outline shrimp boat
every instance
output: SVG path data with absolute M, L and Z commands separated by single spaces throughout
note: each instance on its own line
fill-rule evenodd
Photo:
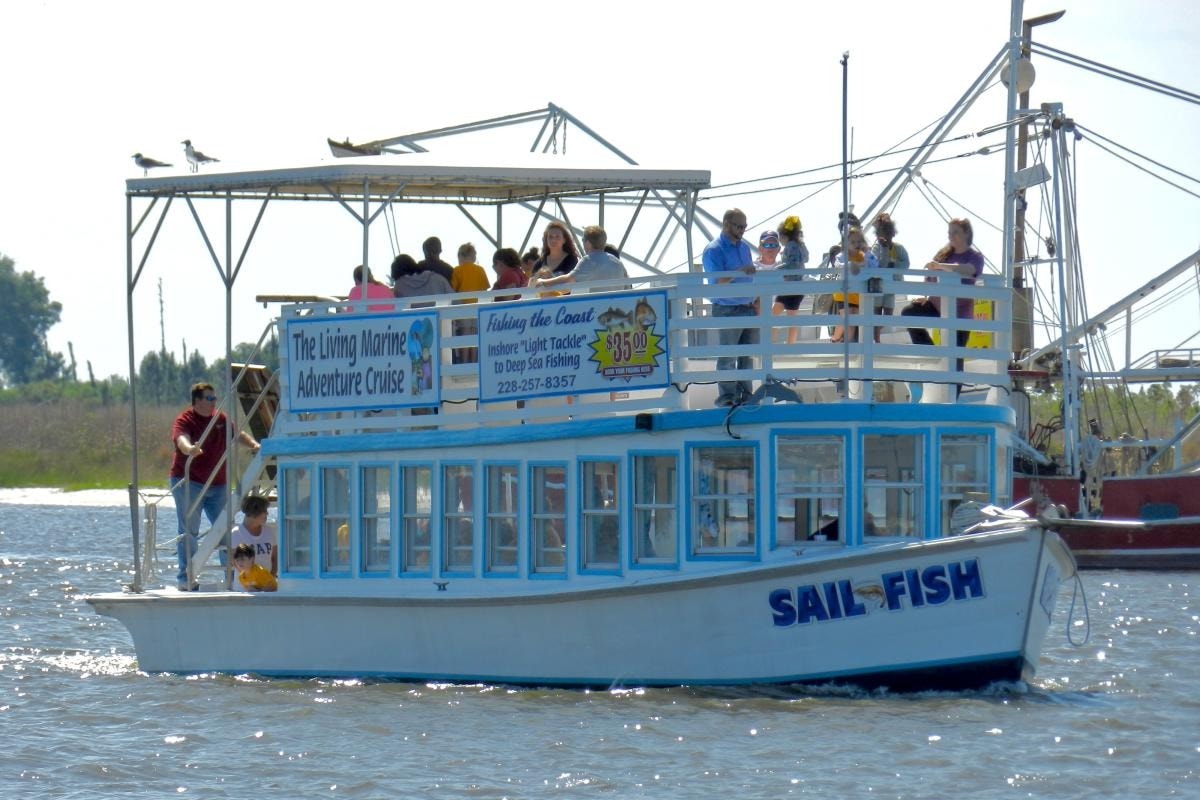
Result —
M 1151 436 L 1134 406 L 1133 387 L 1200 381 L 1200 355 L 1186 344 L 1198 334 L 1185 329 L 1194 314 L 1176 309 L 1166 330 L 1178 344 L 1137 355 L 1133 344 L 1134 319 L 1147 326 L 1145 318 L 1197 297 L 1193 285 L 1200 266 L 1200 250 L 1191 252 L 1098 313 L 1089 313 L 1084 290 L 1087 269 L 1078 244 L 1087 238 L 1079 232 L 1073 178 L 1073 142 L 1090 141 L 1132 165 L 1145 157 L 1131 148 L 1112 149 L 1112 142 L 1069 116 L 1062 104 L 1052 103 L 1028 111 L 1029 140 L 1042 142 L 1021 186 L 1032 189 L 1038 182 L 1049 184 L 1049 191 L 1030 191 L 1029 219 L 1039 214 L 1052 224 L 1027 236 L 1043 252 L 1024 253 L 1024 234 L 1015 236 L 1015 263 L 1031 275 L 1048 266 L 1050 284 L 1021 290 L 1028 313 L 1014 334 L 1013 398 L 1023 432 L 1014 479 L 1014 497 L 1033 499 L 1036 508 L 1054 514 L 1052 524 L 1071 548 L 1081 568 L 1187 570 L 1200 569 L 1200 454 L 1196 439 L 1200 418 L 1193 403 L 1180 403 L 1174 435 Z M 1192 106 L 1200 105 L 1200 95 L 1035 44 L 1033 52 Z M 1061 401 L 1061 412 L 1052 422 L 1035 425 L 1029 412 L 1031 390 L 1053 386 Z M 1036 319 L 1050 335 L 1041 347 L 1034 346 L 1031 326 Z M 1155 168 L 1174 173 L 1172 167 L 1155 162 Z
M 258 424 L 263 449 L 245 464 L 232 463 L 231 509 L 252 488 L 278 498 L 279 591 L 233 593 L 211 563 L 230 526 L 223 518 L 204 535 L 192 565 L 200 592 L 157 586 L 153 534 L 135 484 L 130 487 L 134 582 L 124 591 L 88 597 L 90 605 L 128 628 L 143 671 L 332 676 L 570 686 L 742 685 L 838 682 L 897 690 L 972 688 L 1033 678 L 1062 583 L 1075 577 L 1075 561 L 1057 533 L 1009 506 L 1016 417 L 1006 400 L 1011 276 L 987 276 L 979 286 L 939 283 L 945 297 L 985 296 L 999 309 L 995 321 L 931 320 L 949 332 L 968 324 L 994 333 L 995 347 L 975 349 L 891 341 L 834 344 L 816 333 L 845 319 L 829 313 L 806 317 L 800 344 L 777 343 L 773 317 L 715 317 L 711 300 L 749 291 L 767 308 L 785 284 L 763 272 L 750 284 L 715 284 L 693 269 L 675 275 L 656 269 L 655 249 L 671 240 L 694 266 L 700 246 L 717 235 L 696 203 L 709 173 L 633 166 L 451 165 L 430 153 L 360 157 L 286 169 L 137 178 L 126 181 L 131 365 L 133 293 L 155 238 L 140 229 L 161 201 L 159 226 L 175 199 L 222 209 L 227 233 L 238 204 L 304 203 L 351 211 L 362 225 L 363 261 L 370 260 L 369 230 L 382 210 L 424 203 L 466 215 L 495 244 L 550 218 L 599 218 L 644 276 L 572 287 L 571 295 L 540 298 L 536 290 L 492 292 L 397 300 L 390 311 L 318 296 L 283 304 L 258 343 L 279 337 L 279 370 L 244 365 L 229 381 L 223 407 L 240 428 Z M 806 276 L 808 292 L 878 290 L 866 273 L 828 281 L 816 269 Z M 713 405 L 719 380 L 752 381 L 751 398 L 728 408 Z M 758 328 L 759 344 L 720 346 L 717 334 L 729 326 Z M 752 367 L 718 371 L 718 356 L 750 355 Z M 971 388 L 956 400 L 950 387 L 964 380 L 955 359 L 965 357 Z M 231 293 L 238 269 L 214 257 Z M 640 225 L 649 227 L 645 257 L 634 255 Z M 850 323 L 886 324 L 865 312 Z M 232 632 L 254 629 L 253 647 Z M 921 402 L 909 402 L 915 384 L 925 385 Z
M 1200 475 L 1195 458 L 1194 434 L 1200 426 L 1200 414 L 1184 422 L 1173 437 L 1162 439 L 1131 435 L 1105 436 L 1104 429 L 1118 421 L 1109 416 L 1104 424 L 1084 412 L 1083 391 L 1068 394 L 1064 417 L 1057 421 L 1064 445 L 1060 460 L 1046 458 L 1049 436 L 1034 436 L 1018 458 L 1018 470 L 1014 476 L 1014 495 L 1033 498 L 1040 507 L 1053 509 L 1058 519 L 1051 522 L 1072 550 L 1081 569 L 1200 570 Z M 1106 343 L 1088 332 L 1101 330 L 1135 311 L 1135 304 L 1161 302 L 1151 299 L 1157 291 L 1174 285 L 1173 279 L 1200 268 L 1199 250 L 1120 301 L 1029 357 L 1031 364 L 1041 360 L 1045 367 L 1034 372 L 1038 381 L 1077 382 L 1091 389 L 1092 396 L 1124 406 L 1130 405 L 1129 384 L 1197 380 L 1200 376 L 1200 361 L 1191 350 L 1154 351 L 1112 370 L 1089 369 L 1082 356 L 1107 351 Z M 1069 354 L 1064 370 L 1063 353 Z M 1022 381 L 1017 380 L 1019 398 Z

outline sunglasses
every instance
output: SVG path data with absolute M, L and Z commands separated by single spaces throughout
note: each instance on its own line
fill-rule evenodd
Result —
M 217 401 L 217 397 L 213 395 L 203 395 L 203 399 L 209 402 L 213 402 Z
M 760 245 L 760 249 L 779 249 L 780 245 L 777 243 L 767 243 Z

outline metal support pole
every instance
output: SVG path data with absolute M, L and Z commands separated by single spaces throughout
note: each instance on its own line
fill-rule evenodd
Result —
M 849 296 L 849 268 L 848 239 L 849 227 L 848 124 L 848 68 L 849 52 L 845 51 L 840 62 L 842 67 L 842 203 L 841 252 L 845 266 L 842 272 L 842 337 L 844 354 L 843 361 L 843 378 L 842 382 L 843 392 L 849 393 L 849 350 L 850 334 L 848 322 Z
M 133 299 L 134 282 L 133 263 L 133 246 L 132 197 L 127 193 L 126 198 L 127 225 L 126 230 L 127 289 L 127 329 L 130 406 L 131 448 L 131 479 L 128 487 L 132 534 L 134 573 L 131 589 L 136 592 L 141 592 L 142 586 L 138 489 L 138 447 L 137 422 L 136 382 Z
M 1031 345 L 1031 336 L 1023 335 L 1031 323 L 1029 304 L 1024 301 L 1022 268 L 1014 264 L 1024 258 L 1022 227 L 1024 223 L 1024 191 L 1014 192 L 1013 184 L 1014 136 L 1013 126 L 1009 123 L 1005 130 L 1005 155 L 1003 225 L 1004 231 L 1016 231 L 1012 236 L 1004 236 L 1002 244 L 1003 252 L 1002 257 L 1004 285 L 1012 287 L 1012 329 L 1006 334 L 1000 334 L 998 344 L 1002 350 L 1011 348 L 1015 356 Z M 1021 51 L 1021 45 L 1017 33 L 1022 14 L 1022 2 L 1018 0 L 1012 4 L 1007 68 L 1008 82 L 1006 121 L 1010 123 L 1017 117 L 1017 89 L 1018 63 Z M 1027 123 L 1020 124 L 1020 149 L 1017 155 L 1019 169 L 1025 166 L 1025 139 L 1027 135 Z M 1021 103 L 1028 102 L 1028 92 L 1021 94 Z M 1005 338 L 1010 340 L 1006 347 Z

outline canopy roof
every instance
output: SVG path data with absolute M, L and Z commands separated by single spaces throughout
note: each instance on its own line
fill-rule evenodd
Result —
M 423 153 L 345 158 L 309 166 L 134 178 L 127 180 L 128 196 L 188 195 L 194 197 L 273 197 L 296 199 L 339 199 L 344 201 L 368 197 L 375 200 L 402 202 L 440 202 L 490 204 L 612 192 L 651 191 L 688 191 L 708 188 L 711 178 L 708 170 L 650 169 L 638 166 L 576 166 L 557 157 L 532 156 L 523 160 L 509 158 L 489 166 L 455 164 L 444 155 Z

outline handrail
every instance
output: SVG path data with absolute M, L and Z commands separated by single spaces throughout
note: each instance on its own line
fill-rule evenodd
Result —
M 237 460 L 230 461 L 231 444 L 234 448 L 243 431 L 237 423 L 238 415 L 232 406 L 237 392 L 231 392 L 222 398 L 201 435 L 194 444 L 202 448 L 223 412 L 235 423 L 230 426 L 225 450 L 209 474 L 197 498 L 191 501 L 191 467 L 196 454 L 189 454 L 184 463 L 183 480 L 187 481 L 185 488 L 186 520 L 197 514 L 204 496 L 213 484 L 213 480 L 222 467 L 231 464 L 231 471 Z M 202 537 L 197 529 L 197 552 L 193 554 L 190 547 L 185 547 L 187 576 L 189 583 L 195 582 L 198 564 L 202 565 L 215 548 L 215 544 L 208 548 L 203 559 L 199 559 L 200 545 L 211 537 L 213 529 L 222 529 L 221 540 L 228 533 L 233 515 L 229 501 L 235 493 L 231 491 L 222 512 Z M 232 383 L 233 388 L 240 385 L 254 357 L 259 354 L 268 335 L 274 328 L 275 322 L 271 321 L 265 327 L 253 349 Z M 276 372 L 267 383 L 252 407 L 251 413 L 257 410 L 269 389 L 278 383 Z M 243 490 L 239 481 L 236 494 L 240 501 Z M 230 566 L 226 563 L 226 583 L 231 576 Z M 231 486 L 227 474 L 226 487 Z
M 979 282 L 963 284 L 960 274 L 866 267 L 846 280 L 820 269 L 759 271 L 747 282 L 716 284 L 702 273 L 624 278 L 554 287 L 593 299 L 604 292 L 667 292 L 666 348 L 672 385 L 665 389 L 624 391 L 614 385 L 611 403 L 608 392 L 568 400 L 561 396 L 538 397 L 516 406 L 512 401 L 481 400 L 477 363 L 453 363 L 450 354 L 455 348 L 479 348 L 487 344 L 479 334 L 452 334 L 451 321 L 472 317 L 498 299 L 515 295 L 532 302 L 557 302 L 538 299 L 545 287 L 395 299 L 398 312 L 416 309 L 437 314 L 440 327 L 440 415 L 420 415 L 403 408 L 380 415 L 351 412 L 287 412 L 288 347 L 282 348 L 280 366 L 281 423 L 276 428 L 276 437 L 410 429 L 513 425 L 536 420 L 594 418 L 619 414 L 711 407 L 714 398 L 703 399 L 705 385 L 727 380 L 764 381 L 766 376 L 809 389 L 804 402 L 873 402 L 876 383 L 968 384 L 1008 391 L 1008 353 L 995 346 L 1007 325 L 1012 295 L 1000 275 L 985 275 Z M 862 295 L 858 312 L 773 316 L 769 310 L 776 295 L 802 294 L 808 297 L 845 290 Z M 874 299 L 885 293 L 900 297 L 931 294 L 945 298 L 939 318 L 889 316 L 873 312 Z M 371 317 L 369 300 L 296 305 L 281 307 L 281 319 L 311 319 L 345 314 L 348 305 L 363 308 L 355 316 Z M 767 310 L 755 316 L 713 317 L 708 301 L 724 296 L 752 296 Z M 995 312 L 992 319 L 958 319 L 955 312 L 958 297 L 992 301 Z M 720 329 L 757 327 L 758 344 L 721 346 L 715 339 Z M 861 342 L 833 343 L 814 331 L 843 323 L 861 329 Z M 944 331 L 937 345 L 912 344 L 903 329 L 910 327 Z M 993 336 L 992 343 L 959 348 L 952 332 L 968 329 Z M 715 362 L 719 356 L 753 356 L 754 369 L 718 371 Z M 799 343 L 773 342 L 776 329 L 801 328 Z M 884 389 L 882 399 L 906 400 L 910 393 Z M 957 358 L 969 361 L 965 377 L 954 368 Z M 888 330 L 877 344 L 870 333 L 875 327 Z M 927 403 L 940 400 L 940 391 L 925 395 Z M 479 303 L 455 303 L 465 298 Z

